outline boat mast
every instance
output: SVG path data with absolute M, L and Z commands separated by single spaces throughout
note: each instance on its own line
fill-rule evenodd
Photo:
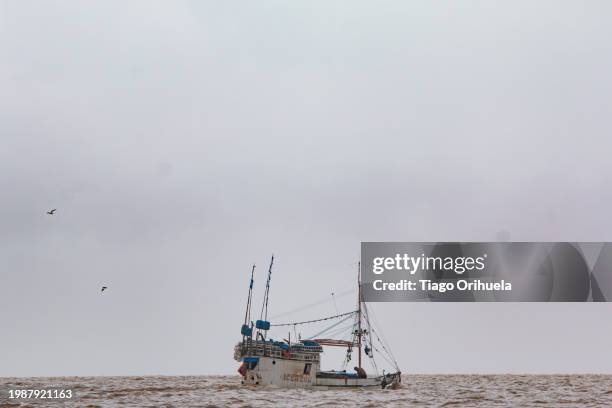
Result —
M 243 336 L 243 345 L 247 337 L 252 339 L 252 328 L 249 324 L 251 318 L 252 298 L 252 293 L 254 282 L 254 276 L 255 264 L 253 264 L 251 273 L 251 277 L 250 282 L 246 308 L 245 315 L 245 319 L 241 329 L 241 333 Z
M 251 312 L 251 308 L 252 292 L 254 281 L 254 276 L 255 264 L 253 264 L 252 269 L 250 283 L 249 287 L 249 291 L 246 310 L 245 313 L 245 318 L 244 325 L 249 325 Z
M 358 366 L 361 370 L 362 362 L 362 356 L 361 351 L 362 341 L 361 318 L 362 312 L 361 307 L 361 303 L 362 299 L 361 296 L 360 273 L 360 261 L 358 264 L 358 311 L 357 315 L 358 325 L 357 335 L 358 337 Z
M 268 274 L 265 291 L 260 318 L 256 323 L 256 327 L 258 330 L 258 334 L 257 339 L 261 335 L 262 340 L 265 340 L 267 332 L 270 328 L 270 323 L 267 319 L 268 313 L 268 304 L 270 284 L 273 263 L 274 261 L 274 255 L 272 255 L 270 264 Z
M 274 261 L 274 255 L 272 255 L 271 260 L 269 267 L 268 276 L 266 286 L 264 302 L 262 306 L 261 318 L 267 321 L 268 311 L 268 307 L 269 293 L 271 277 L 273 263 Z

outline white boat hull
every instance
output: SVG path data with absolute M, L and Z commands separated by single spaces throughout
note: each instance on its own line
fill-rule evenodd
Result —
M 324 376 L 319 371 L 320 366 L 318 362 L 311 362 L 288 359 L 265 357 L 259 357 L 257 365 L 244 371 L 242 383 L 246 385 L 269 385 L 287 388 L 315 388 L 319 389 L 377 387 L 383 388 L 401 380 L 399 374 L 366 378 L 359 378 L 351 374 L 344 375 L 336 373 L 335 378 Z

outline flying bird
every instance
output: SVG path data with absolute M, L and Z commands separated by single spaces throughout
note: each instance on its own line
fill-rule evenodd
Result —
M 108 287 L 104 286 L 101 288 L 101 292 L 104 292 L 107 288 Z
M 46 212 L 49 215 L 54 215 L 54 213 L 55 213 L 57 209 L 53 208 L 55 209 L 52 209 Z

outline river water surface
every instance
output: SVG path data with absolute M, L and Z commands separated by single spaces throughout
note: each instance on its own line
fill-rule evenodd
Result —
M 419 406 L 454 407 L 580 407 L 612 407 L 612 375 L 404 375 L 400 388 L 393 390 L 312 390 L 282 389 L 273 387 L 249 388 L 241 386 L 239 376 L 160 376 L 138 377 L 68 377 L 46 378 L 0 378 L 0 407 L 220 407 L 396 407 Z M 9 398 L 10 389 L 25 390 L 29 389 L 72 390 L 73 398 L 64 400 L 40 399 L 17 400 Z

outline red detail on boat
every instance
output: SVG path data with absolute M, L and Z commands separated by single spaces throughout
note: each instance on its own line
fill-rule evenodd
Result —
M 246 377 L 247 368 L 247 364 L 244 362 L 243 362 L 237 371 L 238 371 L 239 375 L 240 374 L 244 377 Z

